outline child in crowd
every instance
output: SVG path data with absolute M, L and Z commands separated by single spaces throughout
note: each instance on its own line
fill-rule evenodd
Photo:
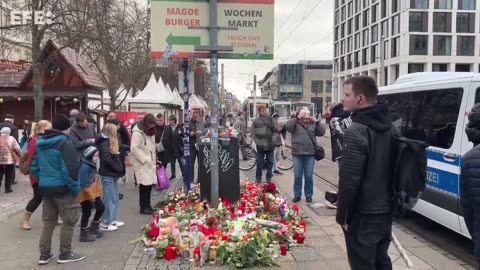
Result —
M 102 195 L 102 186 L 97 173 L 96 164 L 99 158 L 99 156 L 97 148 L 93 146 L 89 146 L 83 153 L 83 158 L 81 161 L 79 172 L 79 178 L 81 189 L 79 197 L 81 204 L 82 211 L 81 224 L 80 242 L 92 242 L 103 236 L 103 233 L 99 231 L 100 220 L 104 212 L 105 208 L 104 204 L 101 199 Z M 96 211 L 90 227 L 88 227 L 89 218 L 90 218 L 93 206 L 95 207 Z

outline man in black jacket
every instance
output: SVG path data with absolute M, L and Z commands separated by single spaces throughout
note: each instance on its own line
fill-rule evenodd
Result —
M 466 128 L 466 132 L 468 140 L 473 143 L 474 147 L 464 155 L 461 167 L 461 172 L 460 191 L 461 197 L 460 199 L 463 212 L 463 216 L 468 230 L 472 238 L 474 249 L 474 254 L 480 266 L 480 180 L 478 176 L 478 171 L 480 167 L 480 139 L 480 103 L 476 103 L 468 115 L 469 122 Z
M 170 127 L 165 124 L 165 120 L 163 114 L 159 113 L 156 116 L 156 120 L 157 124 L 155 127 L 155 141 L 157 148 L 157 160 L 160 161 L 165 169 L 172 158 L 171 147 L 171 136 L 172 132 Z M 163 147 L 163 152 L 162 149 L 162 145 Z
M 398 132 L 393 126 L 390 119 L 387 104 L 378 104 L 376 101 L 378 90 L 376 83 L 371 77 L 359 76 L 346 81 L 344 85 L 344 110 L 351 112 L 352 125 L 345 131 L 342 157 L 339 168 L 339 197 L 337 207 L 336 222 L 341 225 L 344 231 L 349 262 L 352 269 L 393 269 L 388 253 L 392 228 L 393 211 L 392 204 L 392 172 L 391 161 L 393 157 L 390 148 L 392 137 Z
M 0 129 L 4 127 L 9 127 L 11 131 L 11 135 L 10 136 L 14 137 L 17 142 L 20 142 L 18 141 L 19 139 L 18 128 L 13 124 L 14 122 L 14 115 L 10 114 L 5 114 L 4 120 L 5 121 L 0 123 Z
M 183 156 L 183 135 L 184 137 L 183 127 L 177 124 L 177 119 L 175 115 L 171 115 L 169 118 L 169 125 L 171 129 L 171 155 L 172 153 L 171 161 L 171 170 L 172 174 L 170 180 L 176 179 L 176 162 L 178 161 L 179 166 L 182 173 L 183 178 L 184 163 L 185 164 Z

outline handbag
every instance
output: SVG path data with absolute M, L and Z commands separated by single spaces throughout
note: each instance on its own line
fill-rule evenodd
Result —
M 325 159 L 325 151 L 323 147 L 318 145 L 317 144 L 315 140 L 312 137 L 306 128 L 302 125 L 301 125 L 305 130 L 311 140 L 314 145 L 315 149 L 315 153 L 314 155 L 316 160 L 318 161 L 323 159 L 324 157 Z
M 170 187 L 170 183 L 168 177 L 167 177 L 165 169 L 163 165 L 159 163 L 157 163 L 156 176 L 157 174 L 157 183 L 155 187 L 156 190 L 159 191 L 168 189 Z

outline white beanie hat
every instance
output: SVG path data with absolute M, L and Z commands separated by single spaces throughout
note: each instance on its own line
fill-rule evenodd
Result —
M 0 130 L 0 134 L 8 135 L 8 137 L 11 133 L 11 129 L 8 127 L 4 127 Z

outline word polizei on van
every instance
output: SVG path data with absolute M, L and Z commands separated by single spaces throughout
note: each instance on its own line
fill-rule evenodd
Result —
M 404 137 L 428 143 L 427 156 L 426 188 L 420 199 L 413 210 L 440 224 L 468 237 L 470 236 L 466 227 L 460 208 L 460 166 L 463 156 L 474 146 L 468 140 L 464 131 L 468 121 L 467 117 L 469 111 L 476 103 L 480 102 L 480 74 L 473 73 L 427 72 L 425 73 L 417 73 L 401 76 L 394 84 L 380 88 L 378 100 L 388 102 L 392 117 L 393 124 L 399 129 Z

